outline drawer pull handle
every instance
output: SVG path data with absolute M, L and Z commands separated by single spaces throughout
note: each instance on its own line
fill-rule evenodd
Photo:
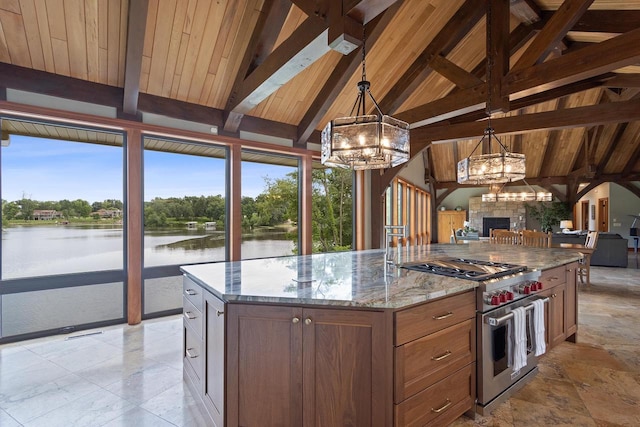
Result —
M 448 350 L 445 353 L 439 356 L 435 356 L 431 358 L 431 360 L 436 361 L 440 361 L 452 355 L 452 352 Z
M 193 315 L 192 312 L 188 311 L 187 310 L 184 314 L 185 317 L 190 320 L 196 319 L 197 316 Z
M 557 293 L 556 295 L 555 293 L 551 295 L 552 298 L 556 298 L 557 297 Z
M 188 295 L 193 296 L 193 295 L 197 295 L 197 292 L 195 290 L 191 289 L 186 289 L 186 291 L 185 291 Z
M 300 318 L 299 317 L 296 317 L 292 318 L 292 323 L 295 324 L 299 323 L 300 322 Z
M 441 407 L 437 409 L 432 408 L 431 411 L 434 413 L 439 413 L 443 411 L 449 407 L 452 403 L 452 401 L 448 399 L 446 399 L 446 403 Z
M 433 316 L 433 319 L 436 320 L 442 320 L 447 318 L 451 316 L 453 316 L 454 313 L 453 312 L 449 312 L 443 315 L 437 316 Z
M 224 311 L 216 310 L 216 315 L 219 317 L 224 314 Z
M 312 323 L 312 319 L 311 318 L 307 318 L 306 320 L 305 318 L 305 323 L 306 325 L 310 325 Z
M 191 352 L 195 349 L 191 348 L 187 348 L 185 352 L 187 356 L 187 357 L 192 358 L 197 358 L 198 356 L 198 354 Z
M 551 278 L 550 276 L 549 281 L 554 281 L 559 279 L 558 277 L 554 276 L 552 277 Z

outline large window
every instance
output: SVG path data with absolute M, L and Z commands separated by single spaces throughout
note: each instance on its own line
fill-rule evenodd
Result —
M 124 319 L 124 235 L 123 228 L 124 210 L 124 138 L 122 134 L 95 129 L 72 127 L 58 124 L 27 121 L 15 118 L 2 118 L 2 130 L 9 138 L 3 141 L 0 153 L 1 161 L 2 229 L 0 276 L 0 337 L 36 334 L 49 331 Z
M 313 186 L 313 207 L 312 216 L 313 252 L 326 252 L 346 250 L 352 249 L 353 237 L 353 200 L 352 196 L 353 176 L 353 171 L 349 169 L 314 167 L 312 178 Z
M 427 214 L 429 207 L 429 194 L 420 188 L 401 179 L 396 178 L 389 187 L 385 194 L 385 225 L 398 225 L 406 227 L 406 236 L 402 242 L 398 242 L 397 238 L 393 239 L 392 244 L 397 245 L 398 243 L 416 245 L 428 244 L 429 240 Z
M 212 144 L 188 142 L 154 137 L 145 137 L 144 142 L 144 271 L 144 314 L 161 313 L 182 308 L 182 285 L 179 265 L 225 260 L 226 235 L 225 230 L 226 204 L 225 199 L 226 190 L 225 167 L 226 148 Z
M 242 234 L 241 253 L 242 259 L 246 259 L 290 255 L 296 254 L 298 245 L 299 167 L 299 159 L 294 157 L 275 155 L 243 149 L 242 156 L 241 178 L 242 186 Z

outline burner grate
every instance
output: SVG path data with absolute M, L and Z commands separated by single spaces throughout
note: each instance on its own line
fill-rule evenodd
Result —
M 404 265 L 401 267 L 410 270 L 441 275 L 451 277 L 479 281 L 492 279 L 510 275 L 527 270 L 526 266 L 515 265 L 506 263 L 498 263 L 490 261 L 476 260 L 459 258 L 435 259 L 425 263 Z

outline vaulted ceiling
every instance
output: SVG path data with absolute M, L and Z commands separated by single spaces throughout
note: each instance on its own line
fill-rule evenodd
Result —
M 432 190 L 456 188 L 455 164 L 473 152 L 486 125 L 487 101 L 493 111 L 492 124 L 507 148 L 527 155 L 527 182 L 549 188 L 557 184 L 566 185 L 565 198 L 576 200 L 580 183 L 618 182 L 640 197 L 640 23 L 640 0 L 492 0 L 488 21 L 486 0 L 0 0 L 0 100 L 5 99 L 10 88 L 115 107 L 123 120 L 140 120 L 144 112 L 215 125 L 220 135 L 264 134 L 291 140 L 293 146 L 316 149 L 321 128 L 332 118 L 351 114 L 361 76 L 363 27 L 366 40 L 366 75 L 382 111 L 411 123 L 411 154 L 425 159 L 426 179 Z M 384 172 L 388 180 L 397 171 Z

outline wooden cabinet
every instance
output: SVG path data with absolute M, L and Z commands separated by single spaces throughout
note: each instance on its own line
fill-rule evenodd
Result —
M 384 342 L 391 342 L 384 329 L 384 312 L 306 308 L 290 306 L 270 306 L 239 304 L 232 304 L 228 306 L 227 329 L 228 380 L 227 385 L 228 403 L 227 426 L 277 425 L 282 426 L 336 426 L 348 425 L 389 426 L 391 422 L 390 406 L 386 402 L 390 400 L 391 379 L 390 374 L 391 354 Z
M 394 413 L 394 422 L 396 426 L 431 425 L 447 425 L 473 407 L 476 395 L 476 372 L 475 363 L 476 355 L 475 292 L 467 292 L 419 305 L 396 313 L 395 320 Z
M 554 347 L 570 337 L 575 341 L 575 335 L 577 331 L 577 302 L 576 279 L 577 263 L 570 264 L 550 269 L 543 272 L 540 279 L 544 287 L 539 295 L 549 298 L 549 302 L 546 310 L 545 323 L 546 343 L 549 348 Z
M 450 243 L 451 229 L 457 230 L 459 228 L 463 228 L 466 217 L 466 211 L 447 210 L 443 211 L 438 211 L 438 243 Z

